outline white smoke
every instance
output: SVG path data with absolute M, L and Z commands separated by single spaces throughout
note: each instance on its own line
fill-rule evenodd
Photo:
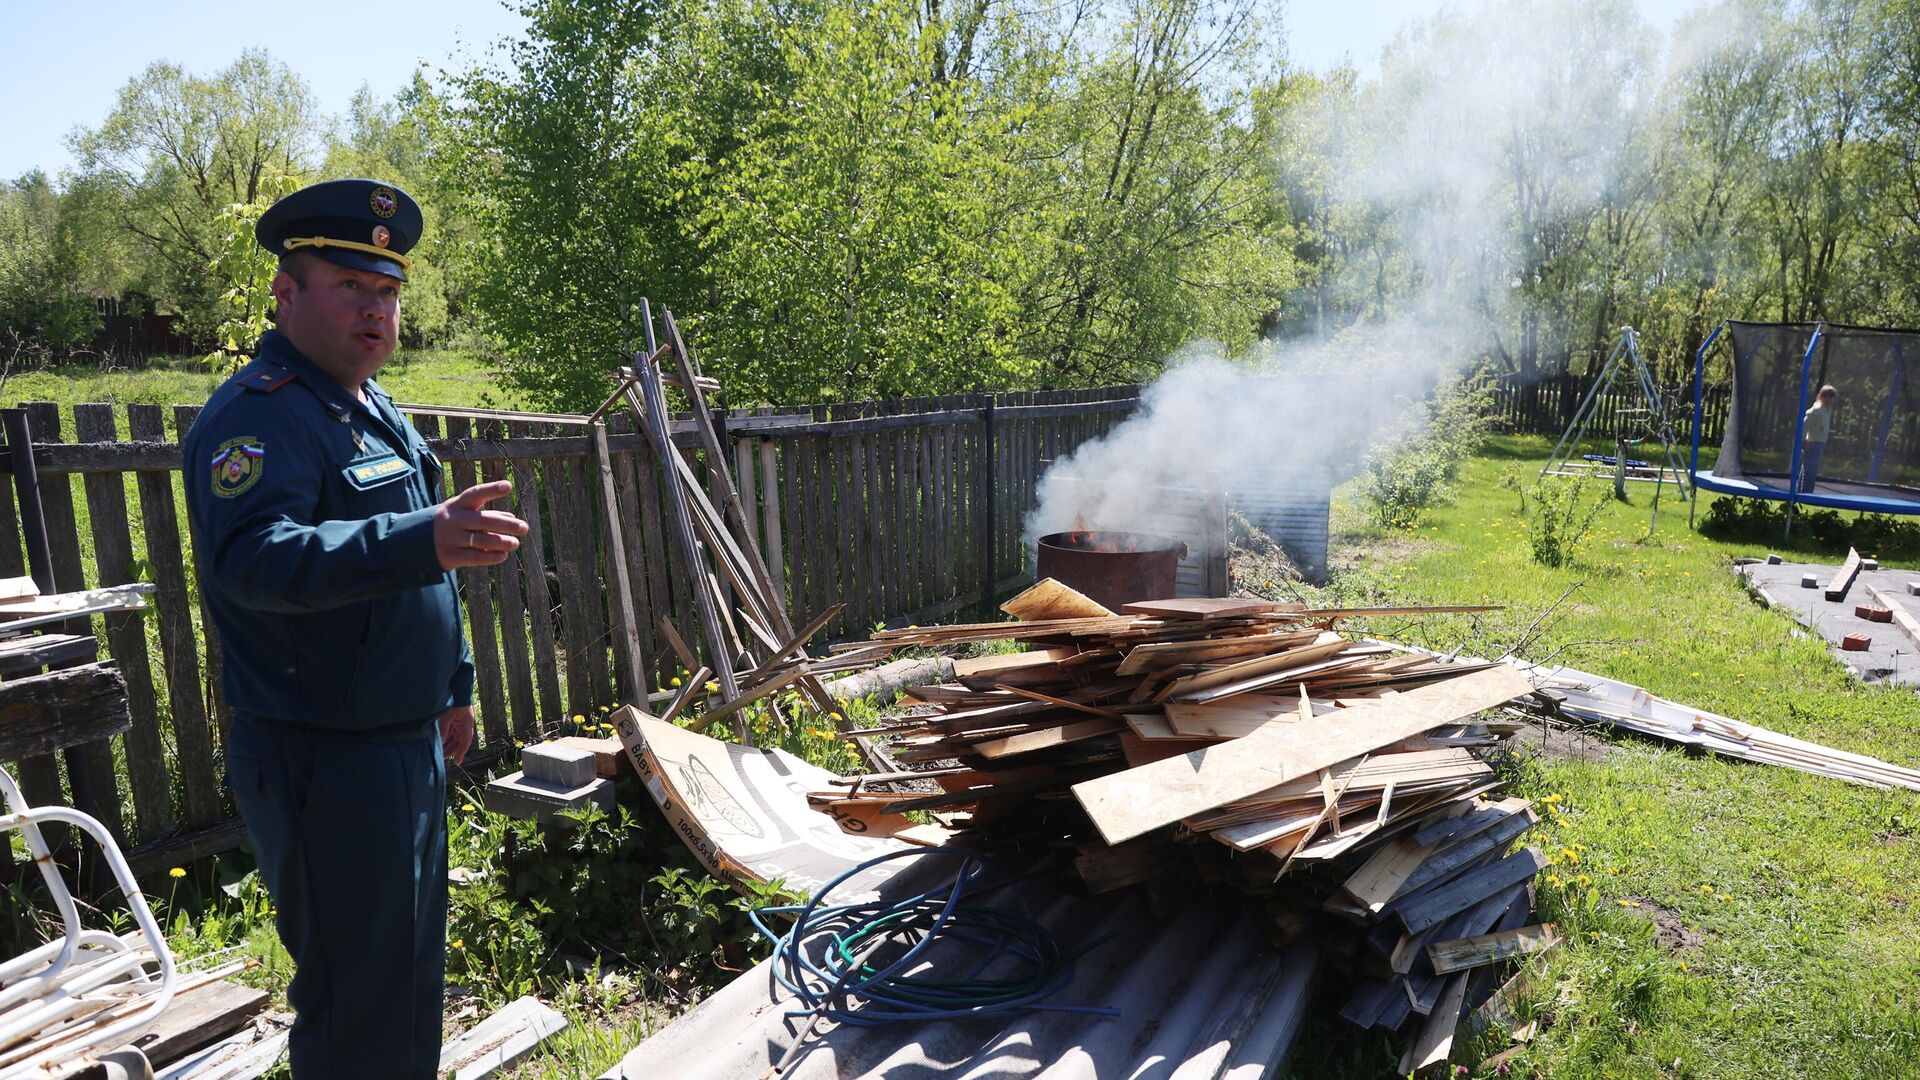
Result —
M 1164 533 L 1168 488 L 1243 487 L 1280 476 L 1342 480 L 1383 430 L 1417 422 L 1434 387 L 1491 352 L 1511 356 L 1561 329 L 1565 313 L 1535 308 L 1530 273 L 1645 175 L 1637 146 L 1649 108 L 1653 33 L 1627 2 L 1525 1 L 1490 4 L 1467 16 L 1447 14 L 1406 28 L 1387 51 L 1377 80 L 1355 87 L 1333 78 L 1315 105 L 1297 113 L 1281 170 L 1314 185 L 1329 230 L 1352 244 L 1334 280 L 1315 283 L 1319 305 L 1336 309 L 1315 338 L 1270 341 L 1251 356 L 1229 359 L 1208 343 L 1188 346 L 1144 394 L 1140 411 L 1105 436 L 1081 446 L 1043 477 L 1024 531 L 1028 552 L 1046 534 L 1078 527 Z

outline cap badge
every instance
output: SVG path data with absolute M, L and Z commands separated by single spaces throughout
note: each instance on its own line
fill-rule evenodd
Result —
M 398 209 L 398 201 L 395 192 L 390 188 L 382 186 L 373 189 L 369 196 L 369 201 L 372 212 L 377 216 L 383 219 L 393 218 Z
M 373 245 L 380 248 L 385 248 L 389 246 L 391 234 L 387 226 L 383 225 L 376 225 L 372 231 L 371 240 Z

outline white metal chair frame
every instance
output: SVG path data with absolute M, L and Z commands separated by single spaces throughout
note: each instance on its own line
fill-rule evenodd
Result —
M 20 830 L 64 925 L 63 935 L 0 965 L 0 1080 L 48 1073 L 57 1065 L 75 1062 L 94 1049 L 122 1046 L 159 1016 L 172 1000 L 176 979 L 174 959 L 122 852 L 102 824 L 87 814 L 62 806 L 30 808 L 13 778 L 0 768 L 0 795 L 7 813 L 0 815 L 0 834 Z M 73 826 L 89 835 L 99 846 L 138 927 L 124 936 L 82 928 L 76 903 L 50 853 L 39 827 L 50 822 Z

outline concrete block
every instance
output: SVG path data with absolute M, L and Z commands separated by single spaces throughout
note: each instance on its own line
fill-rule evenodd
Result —
M 1863 558 L 1861 565 L 1861 571 L 1876 571 L 1880 569 L 1880 565 L 1877 559 Z
M 1779 554 L 1769 553 L 1766 557 L 1766 563 L 1769 565 L 1779 565 L 1783 563 L 1783 559 Z
M 1889 608 L 1877 605 L 1857 605 L 1855 609 L 1855 616 L 1871 622 L 1892 622 L 1892 613 Z
M 1920 595 L 1920 581 L 1912 580 L 1906 581 L 1906 589 L 1909 595 Z
M 1819 588 L 1821 584 L 1819 577 L 1814 574 L 1803 574 L 1801 578 L 1801 587 L 1809 589 Z
M 1845 651 L 1867 651 L 1871 645 L 1871 639 L 1868 634 L 1860 633 L 1846 634 L 1841 643 L 1841 648 Z
M 587 784 L 597 776 L 595 756 L 589 751 L 552 742 L 547 742 L 526 747 L 521 751 L 523 770 L 527 779 L 562 788 L 573 788 Z
M 579 787 L 563 788 L 528 780 L 521 771 L 490 782 L 482 791 L 482 803 L 488 810 L 505 815 L 547 823 L 566 824 L 566 819 L 557 817 L 562 811 L 582 809 L 591 803 L 611 812 L 615 804 L 615 790 L 613 781 L 599 778 Z
M 551 741 L 555 744 L 582 750 L 594 754 L 596 775 L 604 778 L 615 779 L 634 774 L 632 762 L 618 737 L 591 738 L 582 736 L 567 736 Z

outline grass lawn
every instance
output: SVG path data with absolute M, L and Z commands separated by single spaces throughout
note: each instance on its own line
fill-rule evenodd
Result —
M 143 367 L 102 369 L 88 363 L 15 373 L 0 383 L 0 404 L 11 406 L 30 401 L 53 401 L 64 405 L 95 402 L 158 404 L 196 404 L 204 402 L 225 378 L 212 374 L 200 357 L 155 357 Z M 480 356 L 459 350 L 398 350 L 377 380 L 398 402 L 492 408 L 520 408 L 507 391 L 496 384 L 494 375 Z
M 1781 768 L 1705 758 L 1630 736 L 1575 741 L 1558 734 L 1544 748 L 1534 739 L 1512 782 L 1516 792 L 1552 802 L 1531 838 L 1556 861 L 1540 878 L 1540 907 L 1568 936 L 1523 994 L 1521 1018 L 1540 1020 L 1540 1033 L 1510 1073 L 1548 1077 L 1920 1077 L 1920 794 L 1872 790 Z M 1536 658 L 1562 648 L 1558 662 L 1642 685 L 1657 694 L 1788 734 L 1910 765 L 1920 764 L 1920 695 L 1852 682 L 1822 643 L 1753 601 L 1730 569 L 1732 557 L 1764 555 L 1767 546 L 1714 540 L 1688 528 L 1686 505 L 1668 500 L 1648 537 L 1649 484 L 1629 485 L 1634 505 L 1609 504 L 1573 566 L 1552 570 L 1533 561 L 1518 487 L 1530 487 L 1551 446 L 1544 438 L 1504 437 L 1465 466 L 1453 505 L 1432 510 L 1417 530 L 1385 533 L 1365 527 L 1353 507 L 1335 511 L 1345 521 L 1343 586 L 1411 600 L 1510 605 L 1495 619 L 1424 629 L 1435 640 L 1476 639 L 1490 649 L 1509 642 L 1559 600 L 1528 653 Z M 1392 1057 L 1317 1053 L 1303 1037 L 1292 1075 L 1378 1075 Z M 1784 547 L 1773 545 L 1791 560 L 1839 562 L 1846 548 Z M 1910 552 L 1878 552 L 1893 566 L 1920 565 Z M 1474 1049 L 1488 1055 L 1506 1044 L 1490 1037 Z M 1402 624 L 1373 628 L 1383 634 L 1416 632 Z
M 1521 1019 L 1539 1021 L 1538 1035 L 1503 1075 L 1554 1077 L 1920 1077 L 1920 794 L 1877 791 L 1779 768 L 1702 758 L 1631 736 L 1524 738 L 1510 781 L 1515 791 L 1541 800 L 1545 821 L 1531 836 L 1555 861 L 1539 879 L 1541 916 L 1559 922 L 1567 936 L 1519 997 Z M 1830 527 L 1797 529 L 1796 547 L 1716 540 L 1688 527 L 1687 507 L 1667 491 L 1657 530 L 1648 536 L 1648 485 L 1631 484 L 1632 505 L 1607 504 L 1571 566 L 1554 570 L 1533 561 L 1527 532 L 1540 502 L 1524 498 L 1551 446 L 1545 438 L 1501 437 L 1465 465 L 1453 504 L 1431 510 L 1414 530 L 1380 531 L 1343 494 L 1336 496 L 1332 598 L 1508 605 L 1495 616 L 1382 621 L 1366 629 L 1385 637 L 1496 654 L 1526 636 L 1528 653 L 1639 684 L 1658 694 L 1799 737 L 1909 765 L 1920 764 L 1920 695 L 1852 683 L 1824 645 L 1751 600 L 1731 571 L 1730 559 L 1779 549 L 1791 559 L 1838 563 L 1846 547 L 1822 542 Z M 575 1021 L 572 1030 L 514 1072 L 523 1078 L 595 1075 L 687 1002 L 637 979 L 633 985 L 555 978 L 539 984 Z M 18 374 L 0 386 L 0 401 L 201 402 L 218 382 L 194 361 L 171 360 L 137 371 L 69 370 Z M 401 401 L 514 408 L 474 356 L 440 351 L 396 362 L 381 380 Z M 1391 1071 L 1399 1050 L 1382 1039 L 1359 1037 L 1330 1016 L 1332 1003 L 1295 1042 L 1292 1077 L 1375 1077 Z M 460 947 L 526 963 L 547 957 L 523 902 L 503 894 L 475 909 Z M 202 916 L 200 951 L 237 943 L 270 960 L 275 952 L 262 895 L 249 893 Z M 492 859 L 505 823 L 461 803 L 475 829 L 460 858 Z M 1892 566 L 1920 566 L 1920 541 L 1871 551 Z M 1505 1049 L 1504 1034 L 1469 1046 L 1468 1061 Z M 280 990 L 286 969 L 269 964 L 256 978 Z M 466 963 L 465 976 L 486 976 L 491 965 Z

